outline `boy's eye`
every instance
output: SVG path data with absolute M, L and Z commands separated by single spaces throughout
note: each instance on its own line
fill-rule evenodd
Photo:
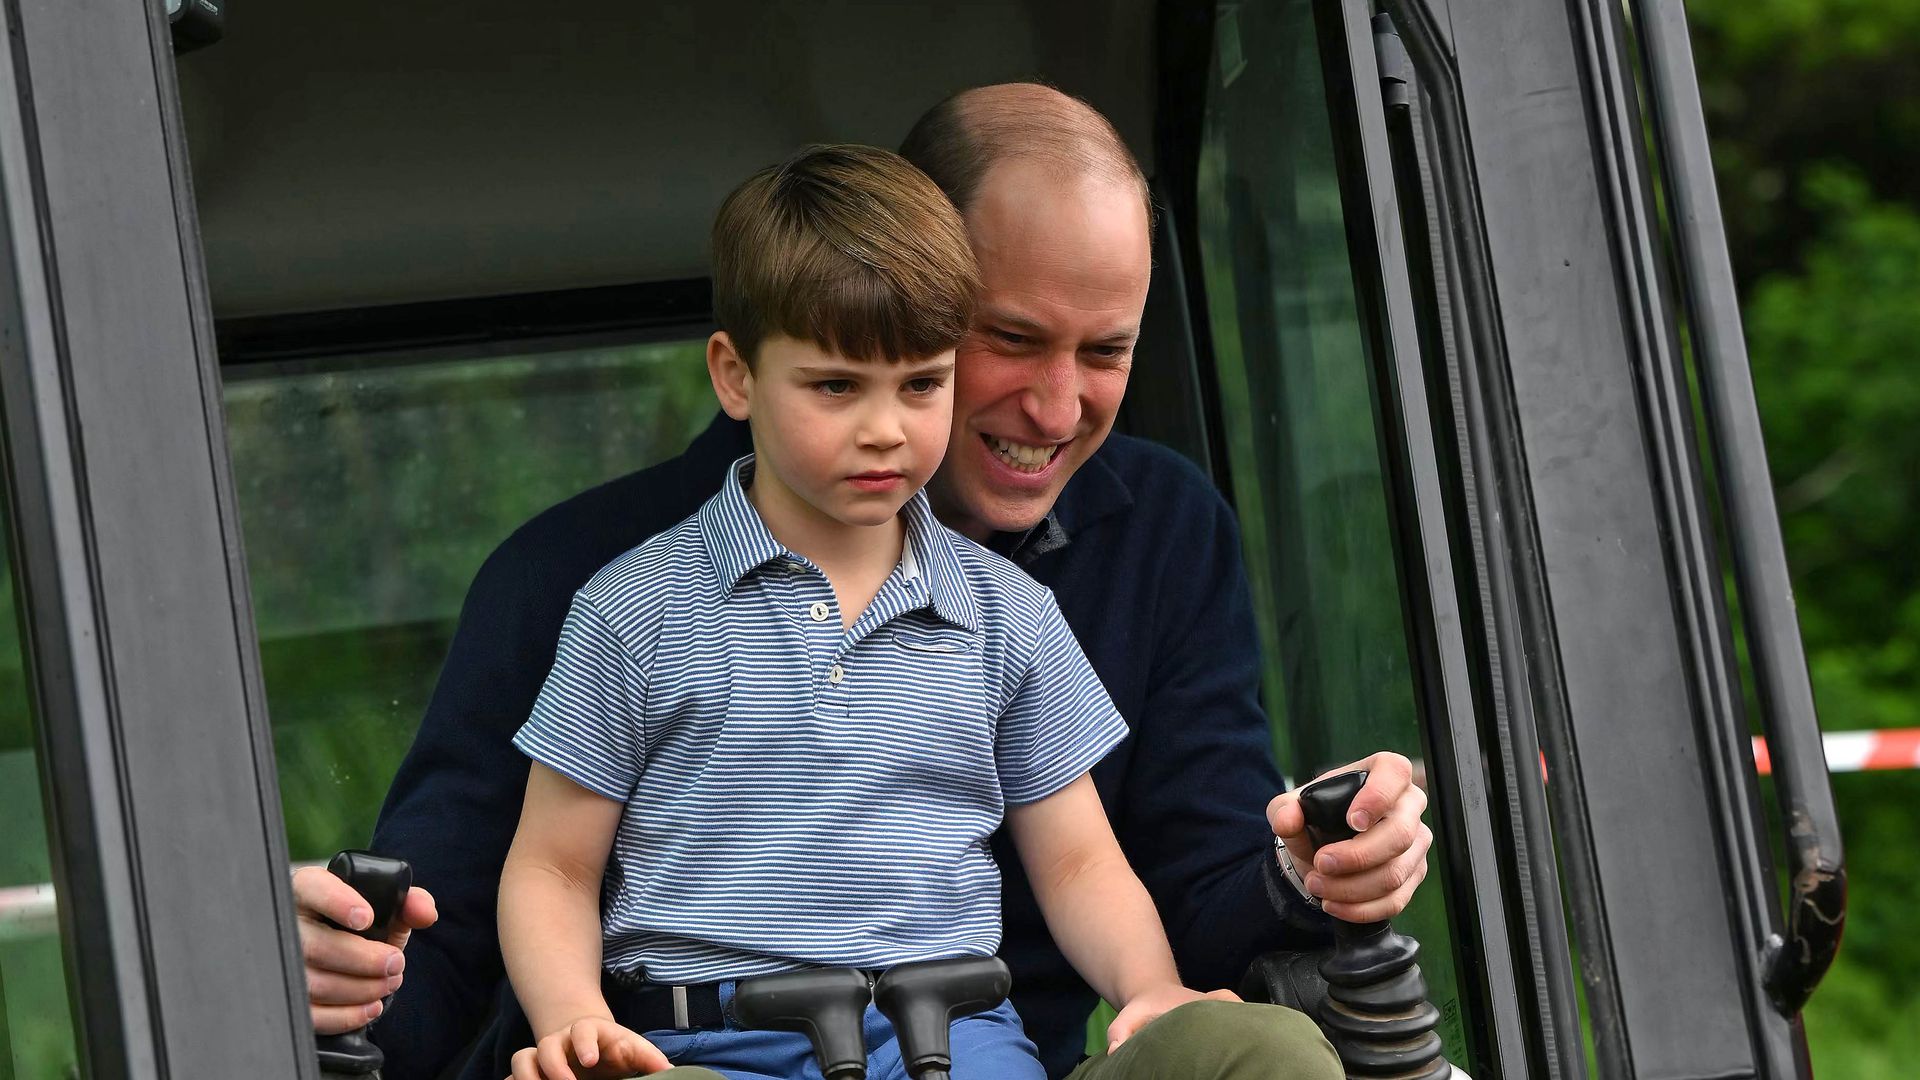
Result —
M 835 379 L 833 380 L 823 380 L 815 383 L 814 388 L 819 392 L 829 396 L 842 396 L 852 392 L 853 384 L 851 380 L 843 379 Z
M 944 381 L 938 377 L 929 376 L 911 379 L 905 384 L 908 391 L 915 394 L 929 394 L 939 389 Z

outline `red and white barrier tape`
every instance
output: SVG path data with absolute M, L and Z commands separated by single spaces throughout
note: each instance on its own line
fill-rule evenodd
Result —
M 1821 737 L 1829 773 L 1886 770 L 1903 770 L 1920 768 L 1920 728 L 1845 732 L 1828 732 Z M 1755 736 L 1752 741 L 1757 773 L 1770 776 L 1772 770 L 1771 754 L 1763 737 Z
M 1822 738 L 1828 770 L 1832 773 L 1866 771 L 1920 769 L 1920 728 L 1825 733 Z M 54 889 L 50 884 L 43 883 L 0 888 L 0 940 L 52 933 L 56 930 Z M 1757 772 L 1764 776 L 1772 773 L 1771 754 L 1764 739 L 1757 736 L 1751 739 Z

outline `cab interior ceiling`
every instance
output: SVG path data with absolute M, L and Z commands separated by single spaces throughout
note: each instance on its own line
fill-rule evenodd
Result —
M 1155 82 L 1154 4 L 1147 0 L 977 0 L 967 3 L 727 0 L 675 4 L 580 0 L 561 6 L 478 0 L 457 5 L 282 1 L 234 5 L 224 40 L 178 58 L 181 99 L 214 312 L 223 319 L 697 278 L 707 274 L 707 228 L 723 195 L 749 173 L 812 141 L 852 141 L 894 147 L 922 110 L 957 88 L 1036 77 L 1084 97 L 1112 118 L 1150 173 Z

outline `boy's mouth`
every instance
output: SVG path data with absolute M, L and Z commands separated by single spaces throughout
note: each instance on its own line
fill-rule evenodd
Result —
M 1001 437 L 982 434 L 982 438 L 996 457 L 1009 467 L 1019 472 L 1036 473 L 1044 470 L 1060 449 L 1061 444 L 1039 445 L 1022 444 Z
M 886 491 L 905 480 L 904 474 L 888 471 L 875 471 L 848 476 L 848 481 L 859 490 L 874 492 Z

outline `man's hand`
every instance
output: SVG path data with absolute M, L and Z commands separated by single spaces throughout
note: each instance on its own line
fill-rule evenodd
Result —
M 293 888 L 307 979 L 311 1017 L 317 1034 L 336 1034 L 361 1028 L 383 1011 L 382 999 L 400 986 L 405 961 L 402 951 L 412 931 L 432 925 L 438 919 L 433 898 L 424 888 L 412 888 L 385 944 L 327 925 L 329 919 L 341 926 L 362 930 L 371 924 L 372 912 L 364 897 L 322 866 L 300 868 L 293 876 Z
M 637 1033 L 601 1016 L 582 1017 L 541 1038 L 536 1047 L 524 1048 L 513 1054 L 511 1080 L 617 1080 L 639 1074 L 651 1074 L 669 1069 L 670 1063 L 660 1050 Z
M 1369 778 L 1352 802 L 1347 821 L 1360 835 L 1317 851 L 1308 834 L 1296 789 L 1277 796 L 1268 804 L 1267 815 L 1274 833 L 1284 841 L 1311 894 L 1322 897 L 1326 913 L 1347 922 L 1369 922 L 1391 918 L 1404 910 L 1427 871 L 1426 854 L 1432 843 L 1431 830 L 1420 820 L 1428 802 L 1425 793 L 1412 783 L 1411 761 L 1396 753 L 1382 752 L 1322 775 L 1366 769 Z
M 1138 993 L 1118 1013 L 1107 1029 L 1107 1052 L 1111 1053 L 1148 1023 L 1164 1013 L 1189 1002 L 1203 1000 L 1242 1001 L 1237 995 L 1226 989 L 1203 993 L 1173 984 Z

